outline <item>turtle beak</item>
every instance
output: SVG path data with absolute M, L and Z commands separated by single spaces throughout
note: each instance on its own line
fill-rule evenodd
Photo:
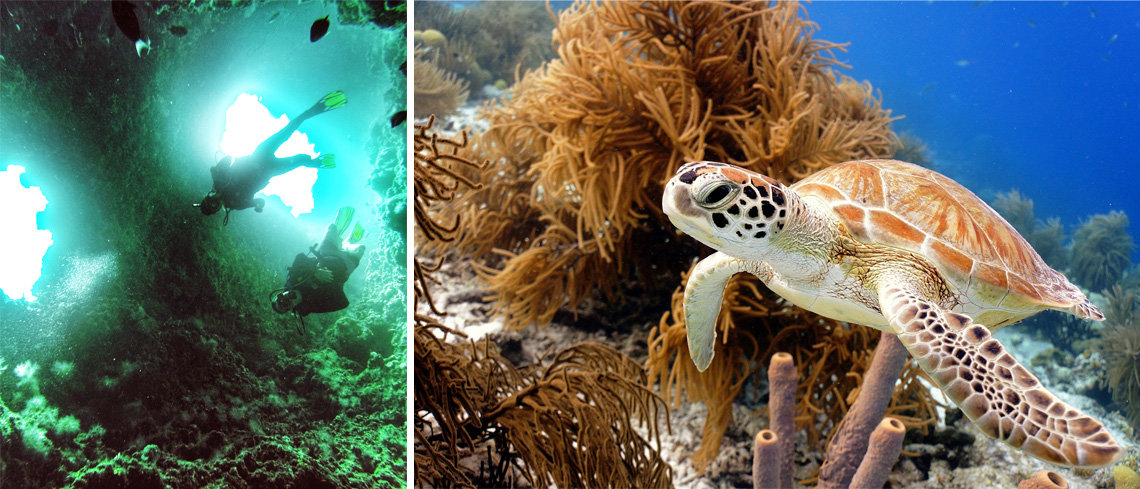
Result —
M 681 228 L 677 219 L 691 216 L 695 214 L 694 207 L 689 196 L 689 184 L 681 182 L 677 178 L 673 178 L 667 184 L 662 196 L 662 210 L 670 219 L 673 224 Z
M 709 234 L 706 230 L 709 225 L 707 212 L 695 205 L 690 196 L 690 184 L 683 181 L 678 177 L 674 177 L 667 184 L 662 196 L 662 209 L 674 226 L 684 233 L 711 247 L 715 248 L 724 244 L 722 240 Z

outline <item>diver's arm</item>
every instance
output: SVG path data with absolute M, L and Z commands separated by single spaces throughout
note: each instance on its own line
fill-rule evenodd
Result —
M 225 200 L 226 207 L 232 210 L 241 210 L 256 206 L 256 204 L 251 195 L 249 196 L 240 196 L 231 200 L 229 199 Z
M 225 173 L 226 169 L 222 167 L 222 162 L 218 162 L 218 163 L 211 167 L 210 169 L 213 185 L 215 190 L 219 189 L 224 181 Z
M 288 277 L 286 283 L 286 288 L 294 288 L 301 284 L 311 280 L 317 264 L 315 259 L 309 257 L 303 253 L 298 253 L 295 257 L 292 266 L 289 267 Z
M 332 254 L 341 251 L 341 243 L 342 239 L 335 225 L 329 223 L 319 248 L 322 254 Z

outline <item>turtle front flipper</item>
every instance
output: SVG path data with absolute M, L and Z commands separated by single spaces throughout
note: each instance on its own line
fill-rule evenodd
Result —
M 689 351 L 693 361 L 700 372 L 706 370 L 713 359 L 716 336 L 716 321 L 721 309 L 724 290 L 730 278 L 736 273 L 745 271 L 745 265 L 743 261 L 720 252 L 716 252 L 700 261 L 693 270 L 687 280 L 683 302 Z
M 983 325 L 973 323 L 970 317 L 949 311 L 920 295 L 894 286 L 888 286 L 879 290 L 880 306 L 892 329 L 911 354 L 947 395 L 986 435 L 1023 450 L 1033 456 L 1058 465 L 1088 467 L 1109 465 L 1119 458 L 1121 450 L 1100 422 L 1066 404 L 1047 391 L 1036 377 L 1014 359 Z

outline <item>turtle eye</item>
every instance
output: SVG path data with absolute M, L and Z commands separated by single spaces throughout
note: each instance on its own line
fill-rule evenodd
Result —
M 703 208 L 710 209 L 722 206 L 736 196 L 740 191 L 738 187 L 727 182 L 718 182 L 703 189 L 696 197 L 696 203 Z

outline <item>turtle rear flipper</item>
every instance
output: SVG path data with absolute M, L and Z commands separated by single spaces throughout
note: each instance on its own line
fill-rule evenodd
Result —
M 879 299 L 882 312 L 903 344 L 923 369 L 982 432 L 1045 461 L 1064 466 L 1095 467 L 1113 464 L 1121 455 L 1122 451 L 1101 423 L 1061 401 L 1045 389 L 1037 378 L 1008 353 L 985 326 L 973 323 L 971 317 L 949 311 L 920 295 L 893 285 L 880 290 Z

